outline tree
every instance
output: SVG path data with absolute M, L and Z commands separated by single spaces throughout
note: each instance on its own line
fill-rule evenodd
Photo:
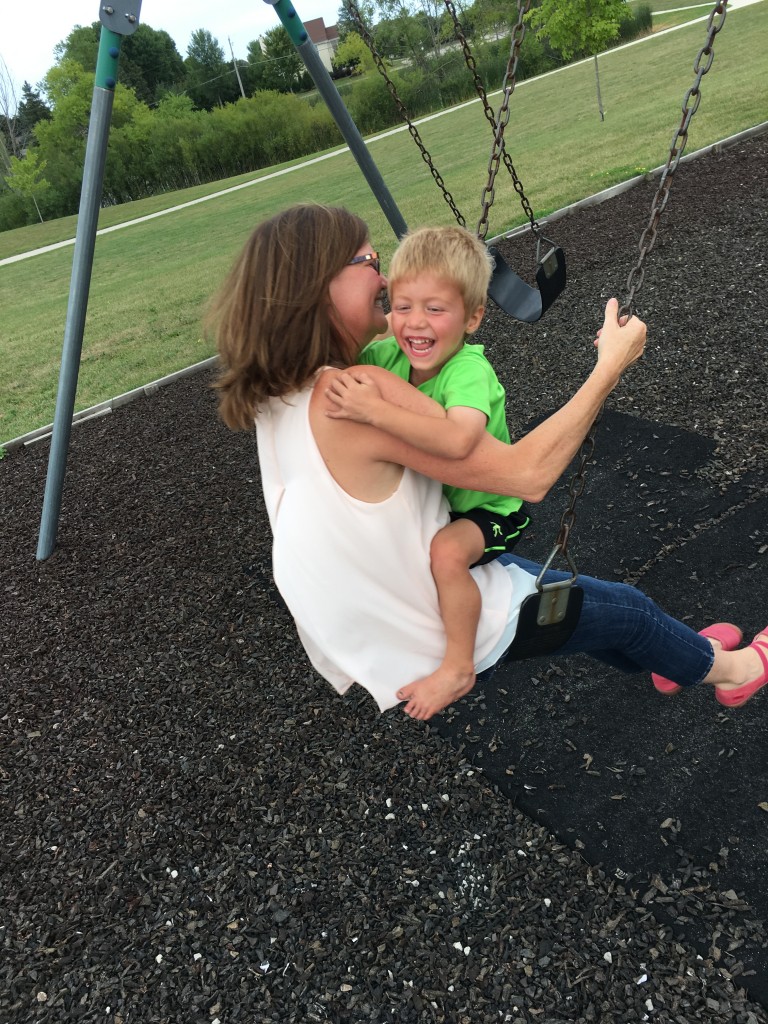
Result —
M 65 40 L 58 42 L 54 48 L 54 54 L 57 64 L 61 64 L 65 60 L 75 61 L 86 71 L 95 72 L 101 27 L 100 22 L 96 21 L 88 26 L 75 25 Z
M 541 0 L 541 4 L 526 16 L 531 26 L 541 35 L 547 38 L 553 49 L 559 52 L 566 61 L 578 54 L 593 55 L 596 81 L 597 102 L 601 120 L 605 120 L 600 91 L 599 71 L 597 54 L 618 36 L 620 23 L 626 12 L 626 0 Z
M 168 33 L 145 24 L 140 24 L 134 33 L 124 38 L 121 44 L 119 64 L 119 79 L 122 84 L 133 89 L 139 99 L 147 103 L 156 103 L 166 91 L 176 88 L 184 83 L 186 78 L 186 68 L 174 42 Z M 74 60 L 85 70 L 91 72 L 95 71 L 101 30 L 101 24 L 97 21 L 88 26 L 76 26 L 65 39 L 57 44 L 53 51 L 59 64 L 65 59 Z
M 3 174 L 10 169 L 10 156 L 8 149 L 7 137 L 4 131 L 0 129 L 0 191 L 2 191 L 3 185 Z M 3 124 L 0 128 L 5 128 Z
M 47 161 L 46 177 L 50 184 L 49 213 L 58 216 L 75 212 L 81 185 L 84 159 L 95 80 L 94 73 L 85 71 L 77 62 L 66 58 L 48 72 L 44 82 L 44 88 L 53 105 L 51 120 L 38 122 L 35 132 L 38 142 L 37 152 L 41 161 Z M 110 143 L 116 132 L 128 125 L 147 108 L 137 100 L 133 91 L 118 83 L 115 90 L 110 123 Z M 111 176 L 109 148 L 107 162 L 107 177 Z
M 443 4 L 438 0 L 378 0 L 378 6 L 383 16 L 372 33 L 378 49 L 384 54 L 408 56 L 425 74 L 429 72 L 429 55 L 440 58 L 442 49 L 441 41 L 442 35 L 441 27 Z
M 210 110 L 217 105 L 235 101 L 240 94 L 234 70 L 226 60 L 224 51 L 215 37 L 207 30 L 201 28 L 192 33 L 185 62 L 187 73 L 187 90 L 197 108 Z
M 36 125 L 41 121 L 50 120 L 52 114 L 51 110 L 43 100 L 39 91 L 32 88 L 29 83 L 25 81 L 22 87 L 22 99 L 17 109 L 17 128 L 22 150 L 33 144 L 34 138 L 33 133 Z
M 186 68 L 173 40 L 166 31 L 156 30 L 145 24 L 140 24 L 137 30 L 122 41 L 120 63 L 120 80 L 135 91 L 138 98 L 147 103 L 155 103 L 168 91 L 183 85 L 186 79 Z
M 86 76 L 90 74 L 89 83 L 92 92 L 94 80 L 94 72 L 88 72 L 83 66 L 73 59 L 63 58 L 48 71 L 42 83 L 43 89 L 49 100 L 54 114 L 62 102 L 72 93 L 81 91 Z M 90 100 L 86 109 L 86 125 L 87 123 L 87 112 Z
M 266 57 L 258 40 L 253 40 L 248 44 L 246 62 L 239 62 L 240 73 L 244 88 L 247 96 L 252 96 L 255 92 L 269 88 L 266 84 L 267 80 Z
M 18 103 L 13 79 L 4 60 L 0 54 L 0 127 L 2 131 L 3 143 L 1 155 L 18 155 L 20 149 L 17 136 L 16 111 Z
M 281 25 L 267 31 L 262 40 L 262 49 L 266 58 L 265 73 L 265 83 L 263 88 L 285 93 L 298 91 L 305 79 L 304 64 L 285 28 Z
M 333 62 L 334 68 L 342 68 L 347 67 L 356 68 L 360 71 L 371 71 L 377 69 L 373 57 L 368 47 L 360 35 L 351 31 L 339 45 L 334 56 Z
M 345 3 L 338 8 L 336 26 L 339 36 L 340 42 L 343 42 L 349 33 L 355 33 L 359 34 L 359 29 L 356 21 L 351 15 Z M 370 0 L 357 0 L 356 5 L 366 26 L 372 25 L 374 21 L 376 11 L 374 3 Z
M 46 160 L 40 160 L 36 151 L 32 150 L 28 152 L 24 159 L 10 157 L 10 170 L 5 179 L 7 187 L 23 199 L 32 203 L 42 224 L 43 218 L 38 202 L 50 188 L 50 183 L 42 176 L 46 166 Z
M 510 4 L 508 0 L 476 0 L 470 9 L 466 25 L 464 17 L 460 18 L 465 28 L 473 26 L 474 32 L 483 36 L 493 35 L 497 40 L 510 34 L 512 24 L 516 21 L 517 12 L 515 6 Z

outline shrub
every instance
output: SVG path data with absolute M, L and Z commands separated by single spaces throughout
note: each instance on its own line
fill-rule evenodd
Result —
M 0 192 L 0 231 L 21 227 L 33 222 L 22 198 L 4 187 Z
M 652 30 L 652 13 L 650 5 L 646 4 L 642 4 L 633 11 L 628 9 L 620 24 L 619 31 L 619 40 L 623 42 L 631 40 L 639 36 Z
M 345 97 L 345 103 L 352 117 L 362 134 L 369 134 L 381 131 L 400 123 L 399 114 L 383 80 L 379 75 L 370 75 L 365 78 L 352 83 L 353 87 Z M 402 83 L 397 81 L 396 86 L 400 94 Z

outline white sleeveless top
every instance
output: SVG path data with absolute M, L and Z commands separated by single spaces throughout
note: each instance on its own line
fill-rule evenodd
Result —
M 436 670 L 444 654 L 445 638 L 428 555 L 433 534 L 450 520 L 440 484 L 405 468 L 397 490 L 382 502 L 370 503 L 354 498 L 341 488 L 328 471 L 311 431 L 308 413 L 311 387 L 286 399 L 270 399 L 256 418 L 258 449 L 263 490 L 273 535 L 273 578 L 297 625 L 299 637 L 314 668 L 342 694 L 356 681 L 368 690 L 382 711 L 398 704 L 397 689 Z M 484 596 L 474 658 L 478 665 L 497 647 L 510 620 L 514 575 L 496 562 L 471 570 Z M 524 585 L 515 602 L 514 614 L 530 587 Z

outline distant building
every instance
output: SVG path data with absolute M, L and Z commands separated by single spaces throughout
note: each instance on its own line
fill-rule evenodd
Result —
M 304 26 L 322 61 L 328 72 L 332 72 L 332 61 L 339 43 L 339 36 L 336 25 L 328 27 L 325 26 L 323 18 L 318 18 L 303 22 Z

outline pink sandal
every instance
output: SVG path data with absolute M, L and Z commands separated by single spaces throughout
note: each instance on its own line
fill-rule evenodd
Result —
M 730 651 L 736 649 L 741 642 L 743 634 L 737 626 L 729 623 L 716 623 L 700 631 L 700 635 L 717 640 L 721 643 L 723 650 Z M 670 697 L 682 691 L 683 687 L 666 678 L 656 674 L 652 674 L 652 682 L 657 691 Z M 745 696 L 744 700 L 749 699 Z
M 715 687 L 715 695 L 718 702 L 727 707 L 740 707 L 750 699 L 764 686 L 768 683 L 768 626 L 766 629 L 758 633 L 749 647 L 757 653 L 763 665 L 763 672 L 754 680 L 739 687 L 727 690 Z

